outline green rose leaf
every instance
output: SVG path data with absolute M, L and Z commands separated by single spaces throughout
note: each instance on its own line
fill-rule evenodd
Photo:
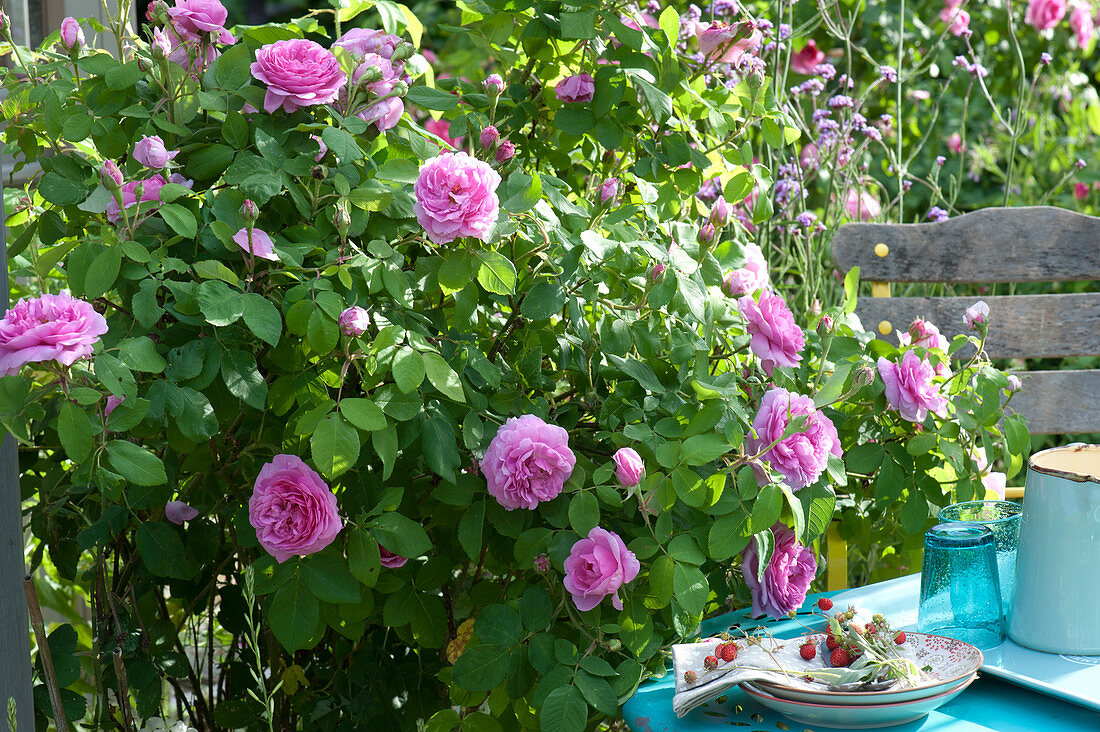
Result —
M 106 445 L 108 461 L 113 469 L 133 484 L 143 486 L 151 486 L 163 484 L 167 479 L 163 463 L 160 458 L 146 449 L 126 440 L 112 440 Z

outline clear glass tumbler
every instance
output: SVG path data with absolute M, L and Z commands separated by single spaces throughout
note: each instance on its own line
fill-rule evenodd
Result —
M 1022 505 L 1009 501 L 971 501 L 953 504 L 941 509 L 937 517 L 941 523 L 958 521 L 965 522 L 977 522 L 987 527 L 993 532 L 998 568 L 1003 615 L 1008 619 L 1015 595 L 1016 579 L 1016 560 L 1022 512 Z
M 994 535 L 990 529 L 978 523 L 955 523 L 938 524 L 926 532 L 917 627 L 920 632 L 951 637 L 984 649 L 995 647 L 1004 641 L 1005 635 Z

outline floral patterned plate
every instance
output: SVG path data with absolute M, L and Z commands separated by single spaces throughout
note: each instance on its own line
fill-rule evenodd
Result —
M 978 677 L 975 673 L 962 681 L 934 695 L 895 703 L 854 705 L 848 704 L 817 704 L 778 698 L 762 691 L 750 683 L 743 683 L 740 687 L 758 703 L 799 723 L 821 727 L 849 729 L 869 729 L 899 725 L 922 718 L 937 708 L 950 701 L 963 691 Z
M 823 688 L 819 691 L 763 681 L 754 682 L 759 689 L 779 698 L 799 702 L 844 705 L 890 704 L 925 698 L 941 694 L 977 672 L 983 661 L 982 652 L 974 646 L 951 638 L 908 631 L 905 644 L 901 647 L 902 655 L 912 660 L 920 667 L 931 666 L 930 680 L 918 686 L 888 689 L 881 691 L 851 692 L 833 691 Z M 826 668 L 827 660 L 823 633 L 809 636 L 820 649 L 815 659 L 805 662 L 806 673 L 812 675 L 813 668 Z

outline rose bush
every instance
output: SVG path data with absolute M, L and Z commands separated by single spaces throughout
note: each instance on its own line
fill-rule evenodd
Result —
M 772 272 L 785 249 L 748 242 L 778 225 L 772 196 L 804 197 L 766 163 L 799 138 L 800 119 L 776 104 L 764 30 L 745 19 L 701 29 L 668 7 L 652 16 L 594 5 L 518 10 L 500 0 L 465 8 L 437 50 L 449 61 L 435 73 L 416 14 L 391 3 L 356 3 L 283 24 L 232 28 L 215 0 L 152 6 L 153 32 L 135 38 L 115 19 L 121 57 L 85 48 L 63 55 L 46 46 L 5 74 L 5 139 L 22 160 L 42 167 L 11 225 L 12 293 L 30 303 L 72 294 L 56 315 L 14 307 L 2 330 L 12 358 L 0 383 L 0 420 L 19 441 L 32 547 L 30 567 L 46 567 L 88 599 L 92 620 L 57 634 L 58 658 L 79 651 L 87 667 L 66 666 L 58 678 L 75 717 L 97 726 L 120 724 L 119 698 L 144 720 L 176 708 L 195 728 L 454 729 L 536 728 L 571 731 L 608 723 L 645 677 L 664 672 L 667 646 L 697 633 L 701 617 L 742 605 L 777 614 L 800 602 L 819 565 L 821 538 L 840 507 L 843 530 L 875 530 L 904 557 L 942 504 L 979 495 L 990 464 L 1019 470 L 1022 424 L 998 419 L 1009 381 L 982 356 L 984 328 L 948 344 L 976 355 L 930 380 L 944 401 L 916 424 L 893 412 L 875 364 L 946 361 L 941 345 L 874 342 L 855 322 L 856 272 L 833 305 L 791 308 L 806 288 Z M 806 210 L 799 230 L 821 233 Z M 344 31 L 351 19 L 382 27 Z

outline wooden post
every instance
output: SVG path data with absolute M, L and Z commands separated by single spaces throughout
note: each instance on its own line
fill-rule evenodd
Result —
M 22 590 L 23 579 L 26 574 L 17 448 L 13 437 L 0 431 L 3 440 L 0 444 L 0 657 L 3 661 L 4 669 L 0 674 L 0 709 L 6 710 L 8 698 L 14 698 L 17 706 L 17 722 L 19 731 L 34 729 L 31 687 L 32 669 L 30 657 L 28 619 L 25 596 Z M 6 227 L 0 219 L 0 256 L 3 272 L 3 289 L 0 300 L 5 313 L 9 304 L 9 288 Z M 0 169 L 0 199 L 3 193 L 2 179 L 4 174 Z

